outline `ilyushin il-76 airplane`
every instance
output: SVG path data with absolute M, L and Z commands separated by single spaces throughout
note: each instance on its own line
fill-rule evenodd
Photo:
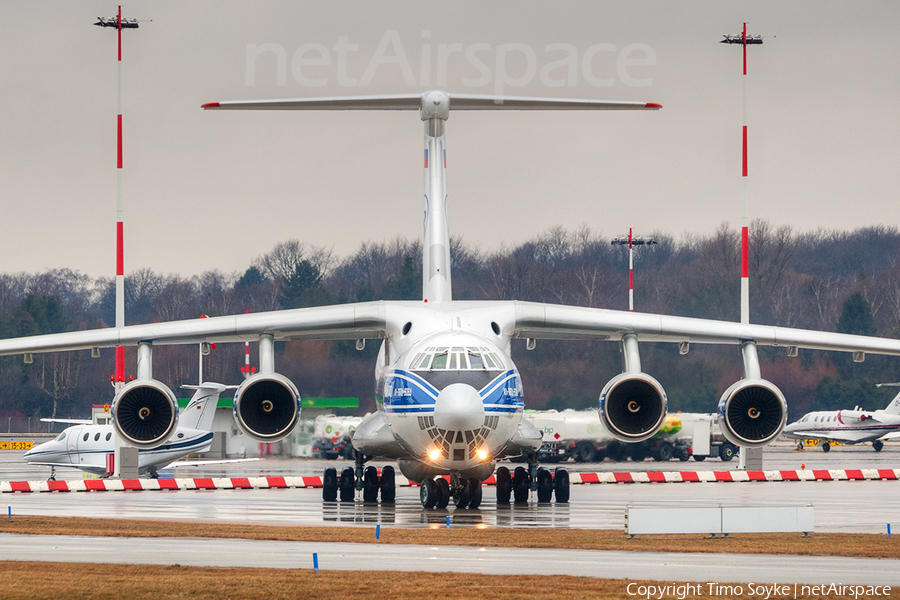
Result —
M 217 102 L 203 105 L 208 110 L 417 110 L 424 124 L 424 188 L 423 295 L 419 301 L 378 301 L 71 332 L 0 341 L 0 355 L 33 353 L 137 345 L 137 378 L 117 393 L 112 409 L 113 426 L 125 442 L 141 448 L 165 444 L 177 426 L 177 407 L 172 390 L 152 376 L 152 350 L 155 345 L 257 341 L 260 371 L 244 381 L 234 395 L 233 414 L 239 428 L 254 439 L 268 442 L 287 436 L 300 418 L 298 387 L 276 370 L 274 342 L 307 339 L 356 340 L 359 349 L 370 339 L 381 342 L 375 369 L 377 411 L 361 422 L 352 440 L 358 455 L 355 468 L 325 471 L 323 499 L 353 501 L 361 491 L 363 501 L 395 502 L 394 469 L 365 466 L 374 458 L 396 459 L 404 476 L 420 485 L 422 506 L 478 507 L 482 484 L 502 458 L 526 455 L 529 468 L 497 468 L 497 503 L 526 502 L 534 491 L 539 502 L 569 500 L 568 472 L 539 469 L 535 458 L 542 434 L 522 418 L 525 396 L 520 376 L 511 355 L 511 340 L 524 339 L 529 350 L 541 339 L 610 341 L 622 346 L 624 369 L 599 391 L 599 416 L 608 430 L 621 441 L 634 442 L 651 438 L 664 423 L 667 401 L 663 385 L 641 368 L 639 342 L 677 343 L 682 355 L 695 343 L 731 344 L 743 366 L 743 377 L 722 393 L 717 416 L 724 435 L 735 445 L 750 447 L 766 445 L 782 433 L 788 408 L 782 392 L 761 375 L 757 346 L 782 346 L 791 357 L 801 348 L 853 352 L 857 361 L 867 353 L 900 355 L 899 340 L 672 316 L 518 301 L 453 301 L 444 131 L 452 110 L 657 110 L 655 103 L 483 96 L 430 91 L 419 94 L 283 100 Z
M 856 407 L 852 410 L 818 411 L 808 413 L 795 422 L 786 426 L 783 435 L 790 439 L 800 440 L 798 446 L 802 448 L 804 440 L 817 440 L 823 451 L 828 452 L 833 441 L 843 444 L 855 444 L 871 442 L 876 453 L 882 450 L 884 441 L 900 437 L 900 392 L 885 409 L 866 411 Z M 880 386 L 897 384 L 877 384 Z

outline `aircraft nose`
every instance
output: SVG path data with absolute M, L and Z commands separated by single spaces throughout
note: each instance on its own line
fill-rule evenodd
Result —
M 435 402 L 434 417 L 436 426 L 441 429 L 454 430 L 472 430 L 480 428 L 484 423 L 484 405 L 480 394 L 472 386 L 462 383 L 454 383 L 441 390 Z

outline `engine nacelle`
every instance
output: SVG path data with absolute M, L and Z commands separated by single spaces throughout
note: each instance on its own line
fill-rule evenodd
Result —
M 725 391 L 718 405 L 718 423 L 723 434 L 732 444 L 745 447 L 754 447 L 766 445 L 779 436 L 786 425 L 787 413 L 787 404 L 782 392 L 771 382 L 761 379 L 744 379 L 735 383 Z
M 264 373 L 254 375 L 244 381 L 235 394 L 233 405 L 233 414 L 238 427 L 247 435 L 256 440 L 263 442 L 272 442 L 280 440 L 289 434 L 298 422 L 300 415 L 300 395 L 294 384 L 288 378 L 276 373 Z
M 153 448 L 162 444 L 169 439 L 177 426 L 178 408 L 175 394 L 164 384 L 156 380 L 134 380 L 123 387 L 113 400 L 111 411 L 113 425 L 118 435 L 130 445 L 140 448 Z
M 601 393 L 599 413 L 601 421 L 610 433 L 618 439 L 625 442 L 639 442 L 650 438 L 663 426 L 667 410 L 667 401 L 665 391 L 656 379 L 645 373 L 626 372 L 618 375 L 608 382 Z

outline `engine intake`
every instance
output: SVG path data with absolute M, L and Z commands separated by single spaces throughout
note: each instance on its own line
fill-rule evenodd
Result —
M 178 410 L 176 396 L 167 386 L 157 380 L 135 380 L 124 386 L 114 400 L 111 411 L 113 425 L 118 435 L 130 445 L 140 448 L 153 448 L 165 443 L 177 427 Z
M 289 379 L 277 373 L 255 374 L 247 379 L 236 392 L 233 405 L 233 414 L 238 427 L 246 434 L 257 441 L 272 442 L 277 441 L 288 435 L 298 422 L 300 415 L 300 397 L 296 387 Z
M 601 393 L 599 414 L 602 422 L 612 435 L 624 442 L 638 442 L 651 438 L 662 426 L 666 416 L 667 402 L 665 391 L 656 379 L 644 373 L 626 373 L 618 375 L 608 382 Z
M 733 444 L 746 447 L 754 447 L 766 445 L 779 436 L 785 427 L 787 415 L 787 404 L 782 392 L 771 382 L 761 379 L 745 379 L 737 382 L 728 388 L 723 395 L 718 406 L 718 422 L 724 436 Z

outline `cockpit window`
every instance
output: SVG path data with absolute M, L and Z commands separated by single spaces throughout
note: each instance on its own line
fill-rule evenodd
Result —
M 416 356 L 410 363 L 413 370 L 452 370 L 456 371 L 471 370 L 485 371 L 498 369 L 502 368 L 502 362 L 496 354 L 490 352 L 487 348 L 471 347 L 467 348 L 461 347 L 433 347 L 427 349 L 424 353 Z
M 66 432 L 65 431 L 61 433 L 60 433 L 58 437 L 54 440 L 57 441 L 62 441 L 64 440 L 66 436 Z

